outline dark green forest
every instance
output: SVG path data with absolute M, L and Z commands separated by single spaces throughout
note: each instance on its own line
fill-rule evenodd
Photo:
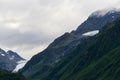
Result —
M 19 73 L 12 73 L 8 71 L 0 69 L 0 80 L 26 80 L 24 76 Z

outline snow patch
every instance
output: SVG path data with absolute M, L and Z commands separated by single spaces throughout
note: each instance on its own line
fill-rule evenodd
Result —
M 112 16 L 113 20 L 115 17 L 116 16 Z
M 1 51 L 0 54 L 1 56 L 5 56 L 5 53 L 4 55 Z
M 14 70 L 12 71 L 14 72 L 18 72 L 20 69 L 24 67 L 27 62 L 26 60 L 22 60 L 17 62 L 18 64 Z
M 12 58 L 15 58 L 15 56 L 12 56 Z
M 9 58 L 10 60 L 14 60 L 15 56 L 11 56 L 13 57 Z
M 6 53 L 9 55 L 9 52 Z
M 1 56 L 5 56 L 5 54 L 1 54 Z
M 92 31 L 82 34 L 84 36 L 93 36 L 99 33 L 99 30 L 95 30 L 93 31 Z
M 12 57 L 8 59 L 13 60 L 15 59 Z

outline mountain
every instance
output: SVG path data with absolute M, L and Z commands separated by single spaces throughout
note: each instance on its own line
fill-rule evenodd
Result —
M 6 52 L 2 49 L 0 49 L 0 68 L 3 69 L 10 71 L 13 71 L 16 67 L 17 66 L 19 61 L 23 61 L 26 59 L 24 59 L 17 54 L 17 53 L 10 50 L 7 52 Z
M 10 57 L 14 57 L 14 60 L 19 61 L 24 60 L 26 60 L 17 54 L 17 53 L 10 50 L 8 51 L 7 52 L 8 55 L 9 53 Z
M 120 18 L 119 18 L 114 21 L 110 23 L 103 27 L 99 34 L 93 37 L 89 38 L 89 41 L 87 38 L 87 42 L 85 41 L 81 44 L 80 44 L 71 52 L 67 55 L 58 63 L 50 70 L 49 71 L 44 77 L 37 77 L 36 80 L 72 80 L 119 80 L 120 78 L 120 58 Z M 37 75 L 32 76 L 33 77 Z
M 26 80 L 24 76 L 19 73 L 12 73 L 8 71 L 0 69 L 0 80 Z
M 116 11 L 112 12 L 114 11 L 110 11 L 108 12 L 104 15 L 102 16 L 94 15 L 95 13 L 91 15 L 88 18 L 85 22 L 80 25 L 76 31 L 72 31 L 71 33 L 66 33 L 60 37 L 54 40 L 54 42 L 49 45 L 44 51 L 39 53 L 31 58 L 30 62 L 29 60 L 28 62 L 25 66 L 21 71 L 29 80 L 38 80 L 40 77 L 40 79 L 45 78 L 43 77 L 47 75 L 51 72 L 51 68 L 52 69 L 59 63 L 65 59 L 62 59 L 66 56 L 68 56 L 70 52 L 74 51 L 78 45 L 86 46 L 85 45 L 90 42 L 89 41 L 90 36 L 93 36 L 97 34 L 103 27 L 104 26 L 108 23 L 112 21 L 113 21 L 119 17 L 120 17 L 120 12 Z M 66 60 L 62 66 L 62 63 L 60 67 L 64 66 L 66 62 Z M 58 79 L 51 79 L 52 80 L 60 80 Z M 46 80 L 50 80 L 50 79 L 46 79 Z M 97 11 L 96 13 L 98 13 Z M 91 39 L 90 40 L 91 42 Z M 65 70 L 65 67 L 64 68 Z M 62 73 L 61 74 L 62 76 Z

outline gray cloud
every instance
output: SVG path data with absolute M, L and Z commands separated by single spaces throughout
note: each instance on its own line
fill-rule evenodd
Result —
M 0 47 L 6 50 L 11 49 L 16 51 L 26 58 L 30 58 L 33 55 L 42 50 L 49 44 L 57 37 L 61 35 L 65 32 L 69 32 L 74 29 L 76 29 L 78 25 L 84 21 L 92 12 L 97 10 L 100 9 L 111 7 L 119 7 L 119 0 L 70 0 L 63 0 L 65 1 L 57 0 L 13 0 L 0 0 Z

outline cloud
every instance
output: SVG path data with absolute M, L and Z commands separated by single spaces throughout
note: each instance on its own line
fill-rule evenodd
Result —
M 0 47 L 6 50 L 11 49 L 16 51 L 26 58 L 28 58 L 28 59 L 33 55 L 41 51 L 49 45 L 54 39 L 63 34 L 66 32 L 69 32 L 77 28 L 77 26 L 85 20 L 92 12 L 97 10 L 106 8 L 111 7 L 119 7 L 119 0 L 75 0 L 63 0 L 65 1 L 57 0 L 13 0 L 0 0 Z

